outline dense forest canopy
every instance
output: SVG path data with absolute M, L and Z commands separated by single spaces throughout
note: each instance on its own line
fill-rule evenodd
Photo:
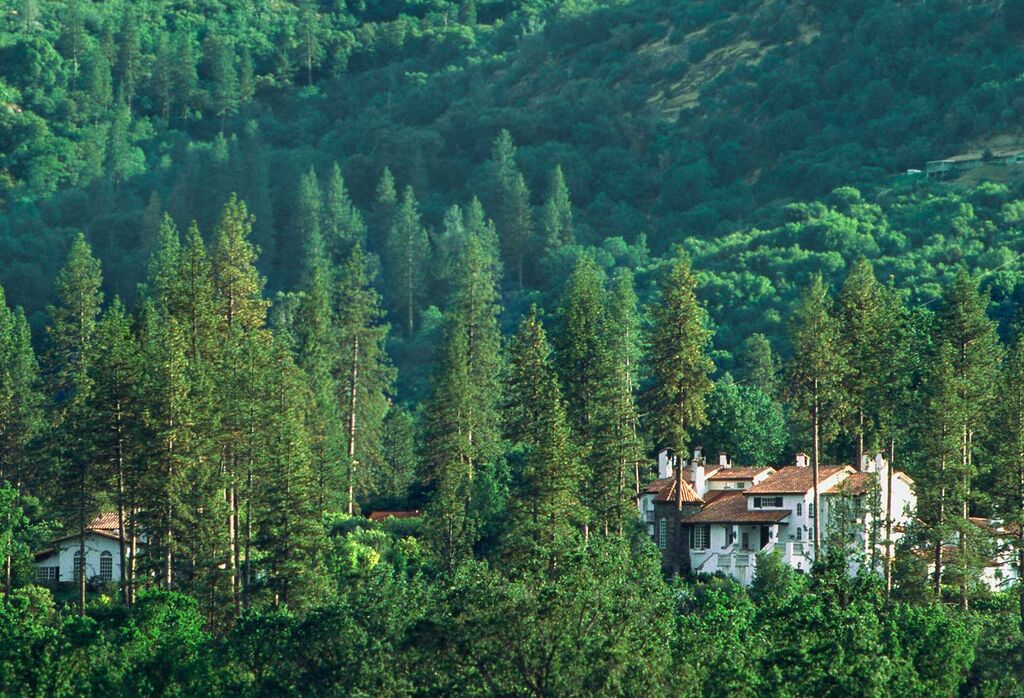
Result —
M 1024 150 L 1024 1 L 530 0 L 110 0 L 0 0 L 0 551 L 5 561 L 0 609 L 0 692 L 12 695 L 809 695 L 1012 696 L 1024 691 L 1024 587 L 993 591 L 980 577 L 997 553 L 1024 567 L 1024 169 L 1006 155 Z M 727 578 L 666 569 L 636 510 L 661 448 L 686 455 L 701 444 L 744 465 L 780 466 L 809 451 L 814 468 L 881 452 L 916 483 L 917 514 L 883 565 L 872 557 L 851 580 L 846 534 L 814 529 L 814 567 L 803 574 L 767 554 L 749 590 Z M 63 580 L 50 591 L 34 584 L 33 555 L 61 536 L 82 547 L 97 514 L 116 519 L 120 578 Z M 977 167 L 934 178 L 923 173 L 926 162 L 973 152 Z M 410 512 L 409 518 L 367 519 L 372 510 Z

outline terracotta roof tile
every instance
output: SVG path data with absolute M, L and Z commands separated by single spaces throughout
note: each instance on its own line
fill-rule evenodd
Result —
M 796 494 L 808 491 L 813 488 L 811 467 L 785 466 L 757 485 L 742 492 L 746 495 L 769 494 Z M 819 484 L 847 468 L 851 473 L 855 472 L 850 466 L 836 465 L 825 465 L 819 467 L 818 480 Z
M 105 512 L 100 514 L 90 522 L 87 528 L 94 530 L 116 531 L 119 527 L 118 516 L 116 511 L 114 512 Z
M 746 498 L 741 491 L 734 491 L 724 490 L 710 493 L 707 501 L 698 513 L 686 519 L 686 523 L 728 523 L 769 524 L 778 523 L 789 517 L 791 512 L 787 510 L 748 510 Z
M 675 481 L 673 478 L 666 487 L 664 485 L 654 498 L 654 502 L 676 502 Z M 700 503 L 704 501 L 687 481 L 683 479 L 682 486 L 682 503 Z
M 775 469 L 766 466 L 764 467 L 742 467 L 724 468 L 719 470 L 707 479 L 711 480 L 752 480 L 758 475 L 765 472 L 774 473 Z
M 821 493 L 824 495 L 834 495 L 857 496 L 863 495 L 869 492 L 876 479 L 872 473 L 862 472 L 855 472 L 826 491 Z

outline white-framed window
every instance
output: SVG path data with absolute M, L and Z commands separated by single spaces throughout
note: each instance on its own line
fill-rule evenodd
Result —
M 691 548 L 695 549 L 704 550 L 710 548 L 710 524 L 699 524 L 691 527 Z
M 660 519 L 659 521 L 658 542 L 659 548 L 663 550 L 667 548 L 667 523 L 665 519 Z
M 798 516 L 802 516 L 803 514 L 803 503 L 799 501 L 796 505 L 796 515 Z
M 36 578 L 39 583 L 44 584 L 55 583 L 59 581 L 59 566 L 47 566 L 45 567 L 38 567 L 36 570 Z
M 76 550 L 74 554 L 73 562 L 74 578 L 76 582 L 80 581 L 82 576 L 85 572 L 85 559 L 80 550 Z
M 808 514 L 809 518 L 815 518 L 815 510 L 814 503 L 812 502 L 808 504 Z
M 797 527 L 796 532 L 796 540 L 801 542 L 802 538 L 802 534 L 803 532 L 801 527 Z
M 102 551 L 100 558 L 100 578 L 102 582 L 108 582 L 112 581 L 113 577 L 112 555 L 110 551 Z
M 774 496 L 770 497 L 764 496 L 755 496 L 753 499 L 753 506 L 755 509 L 768 508 L 781 508 L 783 505 L 783 497 L 779 496 Z

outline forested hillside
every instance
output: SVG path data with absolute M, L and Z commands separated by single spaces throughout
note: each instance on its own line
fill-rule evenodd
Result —
M 139 695 L 572 695 L 1019 696 L 1024 688 L 1024 586 L 981 576 L 1002 556 L 1008 570 L 1024 567 L 1024 167 L 994 153 L 1024 151 L 1024 0 L 806 0 L 275 0 L 0 0 L 0 553 L 5 561 L 0 616 L 0 693 L 18 696 Z M 845 532 L 814 530 L 813 568 L 797 570 L 766 552 L 749 590 L 726 577 L 670 571 L 636 508 L 662 449 L 685 455 L 702 445 L 743 465 L 781 466 L 808 452 L 818 512 L 817 469 L 880 453 L 913 482 L 918 507 L 897 541 L 880 527 L 880 492 L 872 491 L 871 555 L 861 560 Z M 75 541 L 81 561 L 100 515 L 115 522 L 104 574 L 43 578 L 39 563 L 59 541 Z M 925 162 L 977 152 L 977 170 L 925 178 Z

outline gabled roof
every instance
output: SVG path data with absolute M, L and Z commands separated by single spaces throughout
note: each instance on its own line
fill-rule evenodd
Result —
M 834 495 L 857 496 L 867 494 L 871 489 L 877 479 L 874 473 L 860 472 L 855 472 L 830 488 L 826 491 L 819 493 L 822 495 Z
M 742 467 L 722 468 L 708 478 L 710 480 L 722 481 L 723 480 L 752 480 L 762 473 L 774 473 L 776 469 L 766 466 L 761 467 Z
M 685 519 L 687 523 L 729 523 L 770 524 L 779 523 L 790 517 L 790 510 L 749 510 L 743 492 L 738 490 L 721 490 L 708 493 L 708 498 L 701 510 L 692 516 Z
M 810 466 L 803 467 L 797 466 L 787 466 L 782 468 L 757 485 L 743 491 L 743 495 L 776 494 L 799 494 L 807 492 L 813 488 L 812 474 L 813 470 Z M 837 465 L 819 466 L 818 485 L 844 470 L 852 474 L 856 472 L 851 466 Z
M 87 527 L 87 529 L 98 530 L 117 531 L 119 527 L 118 515 L 117 512 L 105 512 L 98 515 Z

